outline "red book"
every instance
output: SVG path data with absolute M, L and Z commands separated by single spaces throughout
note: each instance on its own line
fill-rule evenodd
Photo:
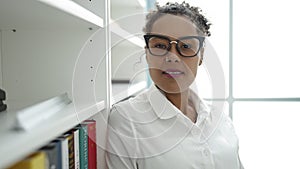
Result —
M 86 120 L 82 123 L 87 125 L 88 139 L 88 169 L 97 169 L 97 153 L 96 136 L 96 121 L 94 120 Z

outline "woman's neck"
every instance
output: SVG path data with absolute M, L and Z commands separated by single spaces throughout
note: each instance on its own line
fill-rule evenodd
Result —
M 189 100 L 188 102 L 189 98 L 189 90 L 186 90 L 180 93 L 165 93 L 165 95 L 170 102 L 180 110 L 181 110 L 182 113 L 185 114 L 187 113 Z

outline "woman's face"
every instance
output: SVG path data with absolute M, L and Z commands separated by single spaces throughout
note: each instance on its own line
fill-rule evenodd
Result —
M 159 51 L 165 50 L 166 46 L 163 44 L 168 44 L 164 41 L 170 42 L 161 38 L 153 37 L 149 42 L 149 47 L 151 51 L 146 47 L 146 55 L 147 61 L 149 68 L 150 75 L 155 84 L 162 90 L 167 93 L 179 93 L 187 90 L 194 80 L 196 76 L 198 67 L 202 58 L 204 48 L 195 47 L 198 49 L 193 48 L 195 53 L 199 50 L 196 56 L 192 57 L 184 57 L 178 52 L 176 48 L 176 44 L 175 40 L 188 36 L 204 36 L 203 34 L 199 34 L 195 25 L 188 19 L 183 16 L 178 16 L 167 14 L 155 21 L 152 27 L 150 34 L 161 35 L 171 40 L 171 47 L 169 51 L 160 56 L 154 55 L 161 52 Z M 184 51 L 199 43 L 196 39 L 185 39 L 178 42 L 178 47 L 181 53 L 185 55 L 189 55 L 190 53 Z

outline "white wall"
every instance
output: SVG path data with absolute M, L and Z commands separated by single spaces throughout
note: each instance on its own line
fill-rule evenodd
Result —
M 17 109 L 36 103 L 51 97 L 59 95 L 66 92 L 72 97 L 72 78 L 74 66 L 80 50 L 85 42 L 90 36 L 91 32 L 87 29 L 86 31 L 63 31 L 33 30 L 18 30 L 15 32 L 8 30 L 2 32 L 2 60 L 3 86 L 6 90 L 8 106 L 9 110 Z

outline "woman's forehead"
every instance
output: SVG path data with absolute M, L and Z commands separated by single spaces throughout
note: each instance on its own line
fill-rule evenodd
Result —
M 154 22 L 152 26 L 151 33 L 160 34 L 166 35 L 170 37 L 180 37 L 190 35 L 198 35 L 200 34 L 198 33 L 202 31 L 197 31 L 197 28 L 193 22 L 189 19 L 184 16 L 177 15 L 165 14 Z

